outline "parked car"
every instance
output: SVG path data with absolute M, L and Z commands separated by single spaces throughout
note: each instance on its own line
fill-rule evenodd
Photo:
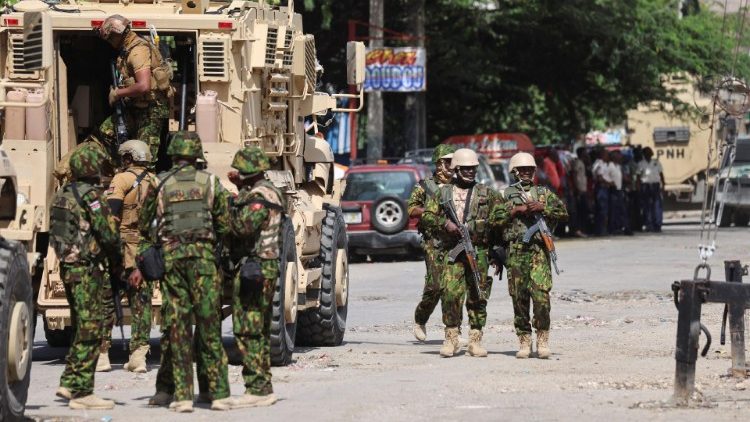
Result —
M 421 253 L 421 237 L 417 230 L 417 220 L 408 216 L 406 203 L 415 185 L 430 174 L 429 167 L 419 164 L 384 164 L 382 165 L 364 165 L 350 167 L 346 174 L 346 187 L 342 197 L 342 209 L 347 227 L 350 260 L 362 259 L 367 256 L 388 255 L 412 255 Z

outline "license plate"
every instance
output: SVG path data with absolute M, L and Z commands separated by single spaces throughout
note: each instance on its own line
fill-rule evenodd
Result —
M 346 212 L 345 214 L 344 212 L 344 217 L 345 223 L 350 224 L 360 224 L 362 221 L 362 216 L 361 212 Z

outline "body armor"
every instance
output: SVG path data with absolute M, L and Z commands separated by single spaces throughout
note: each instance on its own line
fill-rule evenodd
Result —
M 489 189 L 486 185 L 480 184 L 475 184 L 471 189 L 470 196 L 468 198 L 469 203 L 464 212 L 464 219 L 461 223 L 465 224 L 471 234 L 472 240 L 476 245 L 487 245 L 489 241 L 488 227 L 487 223 L 490 211 L 489 196 Z M 453 201 L 453 184 L 445 184 L 440 187 L 441 201 Z M 455 244 L 455 238 L 452 243 Z
M 255 247 L 254 254 L 263 259 L 278 259 L 279 255 L 280 239 L 280 231 L 283 213 L 281 211 L 269 208 L 269 220 L 267 224 L 258 235 Z M 269 181 L 263 180 L 255 184 L 250 191 L 250 195 L 261 195 L 264 199 L 270 203 L 279 205 L 283 207 L 285 206 L 282 193 Z
M 65 263 L 92 262 L 97 258 L 101 251 L 92 231 L 91 224 L 85 217 L 86 213 L 78 203 L 72 190 L 73 186 L 69 184 L 59 191 L 55 197 L 50 210 L 52 223 L 50 231 L 50 242 L 60 260 Z M 80 196 L 83 197 L 95 189 L 90 185 L 78 181 L 76 185 Z
M 548 193 L 547 188 L 540 186 L 530 186 L 528 190 L 522 190 L 515 186 L 510 186 L 504 190 L 504 197 L 515 206 L 521 205 L 528 201 L 535 200 L 545 204 Z M 507 243 L 512 243 L 521 242 L 524 234 L 528 228 L 535 224 L 535 218 L 531 215 L 523 215 L 513 218 L 511 226 L 503 231 L 503 240 Z M 538 241 L 538 235 L 531 239 L 533 243 Z M 526 194 L 526 200 L 521 196 Z
M 204 241 L 211 242 L 215 241 L 212 212 L 214 195 L 214 177 L 209 173 L 188 167 L 173 174 L 163 172 L 159 177 L 163 184 L 160 192 L 161 200 L 161 211 L 159 229 L 159 236 L 166 245 Z

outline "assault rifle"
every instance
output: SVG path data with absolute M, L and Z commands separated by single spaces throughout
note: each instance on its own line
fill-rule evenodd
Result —
M 557 256 L 552 233 L 547 224 L 546 221 L 541 213 L 535 213 L 534 216 L 535 220 L 535 224 L 528 228 L 524 234 L 522 240 L 526 244 L 530 243 L 533 237 L 538 233 L 542 240 L 545 248 L 549 255 L 554 269 L 558 276 L 561 272 L 558 268 L 557 263 Z M 520 181 L 510 186 L 515 187 L 522 192 L 524 192 Z M 518 194 L 524 203 L 528 202 L 527 198 L 522 194 Z
M 121 98 L 114 103 L 114 122 L 117 145 L 119 145 L 128 140 L 128 133 L 124 115 L 124 101 Z M 110 63 L 113 85 L 115 89 L 119 86 L 119 82 L 116 69 L 115 62 L 113 61 Z
M 460 222 L 451 200 L 441 201 L 441 205 L 445 211 L 449 219 L 456 224 L 460 232 L 460 239 L 458 244 L 448 252 L 449 261 L 453 263 L 458 259 L 459 255 L 464 254 L 472 276 L 472 283 L 470 283 L 470 287 L 474 295 L 478 300 L 482 298 L 482 294 L 480 285 L 481 279 L 477 263 L 477 256 L 476 251 L 471 241 L 471 237 L 469 232 L 465 225 Z

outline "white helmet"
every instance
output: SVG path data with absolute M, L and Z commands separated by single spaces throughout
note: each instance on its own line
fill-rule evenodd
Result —
M 476 152 L 470 149 L 466 148 L 461 148 L 454 152 L 451 160 L 451 164 L 450 168 L 455 169 L 456 167 L 473 166 L 478 166 L 479 164 L 478 157 Z
M 513 155 L 510 160 L 509 167 L 509 171 L 512 172 L 515 168 L 520 167 L 536 167 L 536 163 L 534 158 L 531 154 L 524 152 L 520 152 Z
M 121 157 L 127 154 L 130 154 L 134 162 L 151 162 L 152 158 L 151 152 L 149 146 L 144 142 L 140 140 L 135 139 L 133 140 L 129 140 L 123 143 L 119 147 L 118 152 Z

